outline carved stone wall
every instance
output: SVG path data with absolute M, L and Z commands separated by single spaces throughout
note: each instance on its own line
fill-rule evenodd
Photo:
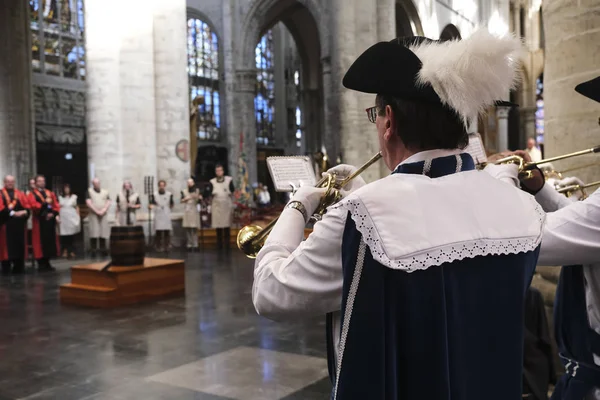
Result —
M 33 89 L 35 124 L 47 124 L 56 126 L 75 127 L 85 127 L 85 92 L 34 85 Z

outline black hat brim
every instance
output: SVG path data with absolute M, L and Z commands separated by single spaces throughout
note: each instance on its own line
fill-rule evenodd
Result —
M 591 80 L 581 83 L 575 87 L 575 91 L 576 91 L 586 97 L 597 102 L 600 102 L 600 76 Z
M 432 42 L 433 40 L 422 37 L 397 38 L 389 42 L 381 42 L 372 46 L 359 56 L 346 73 L 342 82 L 344 87 L 364 93 L 390 95 L 410 100 L 419 100 L 442 105 L 441 99 L 430 85 L 422 85 L 417 82 L 418 74 L 422 66 L 420 59 L 407 47 L 412 44 L 417 44 L 427 41 Z M 497 101 L 496 106 L 518 107 L 518 104 L 505 101 Z
M 421 100 L 441 104 L 441 100 L 430 85 L 420 85 L 416 80 L 422 64 L 418 57 L 410 50 L 398 41 L 391 42 L 381 42 L 372 46 L 359 56 L 346 73 L 342 82 L 344 87 L 364 93 L 391 95 L 407 99 Z

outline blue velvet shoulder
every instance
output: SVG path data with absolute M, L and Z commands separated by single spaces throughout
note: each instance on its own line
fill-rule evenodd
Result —
M 516 399 L 521 397 L 524 298 L 537 262 L 539 247 L 536 251 L 511 255 L 483 256 L 453 262 L 411 273 L 387 268 L 374 261 L 368 249 L 352 311 L 338 387 L 338 399 L 478 399 L 497 400 Z M 352 219 L 348 216 L 343 238 L 342 253 L 344 278 L 342 314 L 346 308 L 361 237 Z M 498 377 L 502 377 L 503 385 L 497 385 Z

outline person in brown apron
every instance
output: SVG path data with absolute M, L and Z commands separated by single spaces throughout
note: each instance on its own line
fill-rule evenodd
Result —
M 99 247 L 101 255 L 107 256 L 108 252 L 106 244 L 110 235 L 110 231 L 107 212 L 111 204 L 110 196 L 107 190 L 101 188 L 99 179 L 95 177 L 92 181 L 92 187 L 87 190 L 86 197 L 86 203 L 90 211 L 88 215 L 89 227 L 89 233 L 92 257 L 96 256 Z
M 212 216 L 212 227 L 216 229 L 217 237 L 217 243 L 218 249 L 229 248 L 230 242 L 230 230 L 233 207 L 233 201 L 232 197 L 234 190 L 233 179 L 229 176 L 225 176 L 223 166 L 217 165 L 215 169 L 216 177 L 210 180 L 210 191 L 212 198 L 211 206 Z
M 159 190 L 153 194 L 151 206 L 154 210 L 155 216 L 156 241 L 155 245 L 157 252 L 168 252 L 170 249 L 170 233 L 172 229 L 171 214 L 171 210 L 174 206 L 174 202 L 172 193 L 166 190 L 166 181 L 160 180 L 158 183 Z
M 198 209 L 198 203 L 202 198 L 199 191 L 196 187 L 194 180 L 190 178 L 187 182 L 188 187 L 181 192 L 181 202 L 184 206 L 182 225 L 186 232 L 187 242 L 187 250 L 193 250 L 198 248 L 198 242 L 197 231 L 200 225 L 200 221 Z
M 134 191 L 130 181 L 126 180 L 123 184 L 122 192 L 117 195 L 116 201 L 117 207 L 116 214 L 117 220 L 120 226 L 132 226 L 136 224 L 136 211 L 141 208 L 140 196 Z

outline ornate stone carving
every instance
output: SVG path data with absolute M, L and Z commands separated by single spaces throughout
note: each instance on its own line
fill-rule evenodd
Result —
M 83 143 L 85 134 L 84 129 L 75 127 L 51 126 L 38 124 L 36 127 L 36 138 L 38 143 L 46 143 L 63 144 L 78 145 Z
M 58 125 L 67 127 L 85 127 L 85 93 L 77 91 L 35 85 L 34 88 L 34 107 L 36 124 L 45 124 Z

